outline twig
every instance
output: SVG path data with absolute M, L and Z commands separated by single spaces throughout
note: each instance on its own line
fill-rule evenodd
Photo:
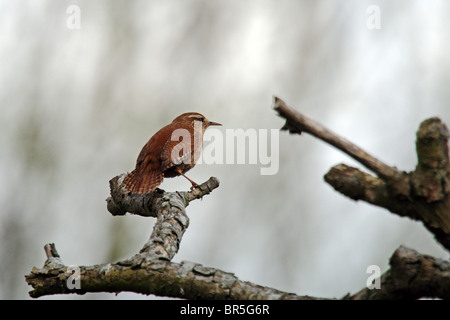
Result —
M 49 243 L 44 246 L 44 250 L 46 254 L 47 258 L 47 259 L 52 258 L 61 258 L 56 250 L 54 243 Z
M 138 215 L 143 216 L 157 217 L 157 211 L 161 199 L 168 194 L 174 194 L 179 196 L 182 200 L 184 208 L 188 205 L 190 201 L 201 198 L 206 195 L 210 194 L 213 190 L 219 187 L 219 182 L 217 178 L 212 177 L 207 181 L 197 186 L 192 190 L 188 192 L 165 192 L 164 190 L 158 189 L 152 192 L 145 194 L 132 194 L 127 191 L 122 184 L 124 178 L 127 174 L 122 174 L 110 180 L 111 197 L 106 198 L 108 211 L 113 215 L 125 215 L 127 212 Z

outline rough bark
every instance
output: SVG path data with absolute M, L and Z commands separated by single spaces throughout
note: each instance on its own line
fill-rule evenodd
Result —
M 26 280 L 34 289 L 29 293 L 31 297 L 36 298 L 47 295 L 58 294 L 80 294 L 100 292 L 106 292 L 117 293 L 127 291 L 143 294 L 189 299 L 264 300 L 311 300 L 330 299 L 307 296 L 301 296 L 258 285 L 250 282 L 239 280 L 234 274 L 192 262 L 175 263 L 162 259 L 153 259 L 146 253 L 140 253 L 129 259 L 115 263 L 79 267 L 80 289 L 70 288 L 67 283 L 71 281 L 73 267 L 64 266 L 53 244 L 47 244 L 45 248 L 46 253 L 50 253 L 43 267 L 32 269 L 30 274 L 26 275 Z M 353 295 L 347 295 L 341 299 L 348 300 L 381 300 L 416 299 L 424 297 L 431 297 L 445 299 L 450 299 L 450 262 L 424 255 L 405 247 L 399 247 L 392 256 L 390 260 L 391 268 L 382 275 L 380 289 L 371 289 L 365 288 Z
M 161 259 L 155 258 L 146 253 L 140 253 L 127 260 L 118 262 L 91 266 L 79 266 L 80 284 L 80 289 L 69 289 L 67 282 L 71 280 L 72 273 L 68 267 L 63 265 L 60 258 L 49 257 L 42 269 L 33 268 L 30 274 L 26 276 L 26 281 L 35 288 L 30 292 L 30 296 L 34 298 L 46 295 L 57 294 L 67 294 L 71 293 L 82 294 L 89 292 L 107 292 L 116 293 L 124 291 L 170 297 L 190 299 L 217 299 L 238 300 L 257 299 L 261 300 L 280 299 L 294 299 L 307 300 L 315 298 L 304 296 L 298 296 L 294 294 L 282 292 L 274 289 L 239 280 L 234 274 L 203 266 L 197 263 L 184 261 L 180 263 L 176 263 Z
M 417 299 L 427 297 L 438 297 L 442 299 L 450 299 L 450 262 L 435 258 L 428 255 L 422 255 L 415 251 L 402 246 L 394 252 L 390 260 L 390 264 L 391 268 L 381 276 L 380 289 L 371 289 L 365 288 L 359 292 L 352 296 L 347 296 L 346 299 L 359 300 L 392 300 Z
M 146 252 L 152 259 L 157 258 L 162 258 L 170 261 L 178 251 L 183 235 L 189 224 L 189 218 L 186 213 L 185 208 L 189 202 L 202 197 L 206 195 L 219 186 L 219 182 L 216 177 L 211 177 L 208 181 L 198 186 L 189 192 L 168 192 L 158 189 L 153 192 L 145 194 L 132 194 L 126 191 L 122 184 L 123 178 L 127 175 L 123 174 L 110 180 L 111 196 L 106 199 L 108 211 L 113 215 L 123 215 L 127 212 L 143 216 L 158 217 L 149 240 L 141 250 L 141 253 Z

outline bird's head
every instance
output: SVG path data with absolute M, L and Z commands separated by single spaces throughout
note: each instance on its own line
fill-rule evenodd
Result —
M 205 130 L 210 126 L 221 126 L 222 124 L 215 122 L 209 121 L 206 117 L 199 113 L 195 112 L 189 112 L 180 115 L 173 120 L 174 124 L 175 122 L 186 125 L 190 127 L 195 127 L 195 125 L 197 125 L 201 124 L 201 125 L 204 131 Z

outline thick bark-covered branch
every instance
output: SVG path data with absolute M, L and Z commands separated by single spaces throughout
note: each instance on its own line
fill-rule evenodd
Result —
M 108 291 L 108 282 L 102 281 L 100 285 L 97 281 L 102 273 L 111 276 L 110 270 L 118 271 L 113 274 L 125 277 L 136 268 L 149 265 L 150 267 L 146 267 L 135 275 L 139 279 L 142 272 L 147 273 L 155 269 L 155 267 L 170 261 L 178 251 L 183 235 L 189 224 L 189 219 L 185 210 L 190 201 L 201 198 L 219 186 L 218 180 L 212 176 L 207 182 L 195 187 L 191 192 L 166 192 L 159 190 L 146 194 L 131 194 L 123 188 L 122 183 L 124 175 L 120 175 L 110 180 L 111 197 L 107 199 L 108 210 L 114 215 L 123 215 L 128 212 L 145 216 L 152 216 L 157 218 L 150 238 L 139 253 L 130 259 L 116 264 L 111 264 L 89 267 L 79 267 L 86 279 L 98 279 L 92 281 L 87 281 L 79 293 L 86 292 Z M 36 288 L 29 294 L 34 297 L 42 295 L 40 287 L 45 287 L 44 294 L 65 293 L 69 288 L 60 281 L 70 278 L 70 273 L 65 277 L 68 268 L 63 265 L 53 244 L 45 245 L 47 259 L 43 269 L 34 268 L 26 280 Z M 112 285 L 116 291 L 121 291 L 121 281 L 132 287 L 136 285 L 134 280 L 130 283 L 125 279 L 118 279 L 120 283 L 116 285 Z M 96 290 L 106 284 L 106 289 Z M 52 275 L 58 275 L 58 279 L 53 279 Z M 141 292 L 141 289 L 136 289 L 136 292 Z M 89 277 L 94 273 L 94 278 Z
M 34 288 L 30 293 L 31 297 L 36 298 L 47 295 L 58 294 L 80 294 L 100 292 L 108 292 L 115 293 L 126 291 L 144 294 L 189 299 L 272 300 L 278 299 L 291 300 L 309 300 L 326 299 L 283 292 L 275 289 L 240 280 L 233 274 L 217 269 L 203 266 L 197 263 L 184 261 L 180 263 L 176 263 L 159 259 L 149 259 L 148 254 L 138 254 L 127 260 L 99 265 L 78 267 L 79 288 L 68 286 L 73 280 L 73 266 L 69 267 L 64 265 L 56 252 L 56 256 L 48 256 L 43 268 L 33 268 L 30 274 L 26 275 L 26 281 Z M 444 299 L 450 299 L 450 262 L 419 254 L 415 251 L 404 247 L 399 247 L 390 259 L 391 268 L 382 275 L 380 281 L 380 289 L 371 289 L 365 288 L 353 295 L 347 295 L 342 299 L 362 300 L 399 299 L 416 299 L 424 297 L 432 297 Z M 57 252 L 53 245 L 52 251 Z
M 196 187 L 191 192 L 165 192 L 160 190 L 147 194 L 140 195 L 127 193 L 122 185 L 124 174 L 110 180 L 111 192 L 111 197 L 107 199 L 108 210 L 114 215 L 123 215 L 127 212 L 144 216 L 158 217 L 149 240 L 140 252 L 129 259 L 115 263 L 110 263 L 99 265 L 78 267 L 78 274 L 80 282 L 79 288 L 67 284 L 73 280 L 72 268 L 64 266 L 53 244 L 45 245 L 47 259 L 42 269 L 33 268 L 30 274 L 26 276 L 26 281 L 35 288 L 30 292 L 30 296 L 35 298 L 45 295 L 74 293 L 83 294 L 87 292 L 113 292 L 130 291 L 138 293 L 192 299 L 315 299 L 307 296 L 301 296 L 258 285 L 240 280 L 232 274 L 217 269 L 205 267 L 199 264 L 190 262 L 175 263 L 169 262 L 178 250 L 183 234 L 189 224 L 189 219 L 184 210 L 190 201 L 203 197 L 219 186 L 217 178 L 211 178 L 206 182 Z
M 29 296 L 34 298 L 54 294 L 67 294 L 71 293 L 82 294 L 89 292 L 108 292 L 115 293 L 125 291 L 129 291 L 142 294 L 191 299 L 219 299 L 244 300 L 251 299 L 268 300 L 272 299 L 309 300 L 316 298 L 305 296 L 299 296 L 274 289 L 239 280 L 234 274 L 203 266 L 199 264 L 185 261 L 178 263 L 157 259 L 149 259 L 148 254 L 139 254 L 129 259 L 121 262 L 79 267 L 80 287 L 70 289 L 67 283 L 72 281 L 73 274 L 68 267 L 48 259 L 42 269 L 33 268 L 30 274 L 26 276 L 27 282 L 34 287 Z
M 195 187 L 191 192 L 168 192 L 158 189 L 153 192 L 145 194 L 132 194 L 126 191 L 122 184 L 123 179 L 126 175 L 119 175 L 110 180 L 111 196 L 107 200 L 107 207 L 111 214 L 116 215 L 123 215 L 127 212 L 144 216 L 158 217 L 150 238 L 141 251 L 141 253 L 146 252 L 151 259 L 157 258 L 171 260 L 178 251 L 183 235 L 189 224 L 189 218 L 186 213 L 185 208 L 191 201 L 203 197 L 219 186 L 219 182 L 216 178 L 212 177 L 204 183 Z
M 411 299 L 417 299 L 427 297 L 435 297 L 443 299 L 450 299 L 450 261 L 446 261 L 432 257 L 428 255 L 422 255 L 411 249 L 402 246 L 394 252 L 390 260 L 390 264 L 391 268 L 382 275 L 380 281 L 380 289 L 371 289 L 365 288 L 354 295 L 345 297 L 346 299 L 361 300 L 388 300 Z
M 324 180 L 338 191 L 354 200 L 361 200 L 385 208 L 398 215 L 421 221 L 429 231 L 433 233 L 437 241 L 450 251 L 450 166 L 448 144 L 449 133 L 447 128 L 441 120 L 437 118 L 428 119 L 422 122 L 417 133 L 416 147 L 418 159 L 417 168 L 412 172 L 407 173 L 385 164 L 349 141 L 339 136 L 315 121 L 305 116 L 289 106 L 281 98 L 275 97 L 274 102 L 274 107 L 281 117 L 286 118 L 286 123 L 282 129 L 288 130 L 292 133 L 307 132 L 338 148 L 358 161 L 370 170 L 376 173 L 377 177 L 348 166 L 341 164 L 334 167 L 325 175 Z
M 392 191 L 391 186 L 383 180 L 373 176 L 356 168 L 344 164 L 340 164 L 331 168 L 324 177 L 325 181 L 331 185 L 337 191 L 354 200 L 361 200 L 377 206 L 383 207 L 400 216 L 407 217 L 416 220 L 420 220 L 420 215 L 417 214 L 418 208 L 407 199 L 400 201 Z

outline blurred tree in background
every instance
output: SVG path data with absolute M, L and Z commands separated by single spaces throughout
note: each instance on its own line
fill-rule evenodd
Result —
M 27 298 L 28 287 L 22 276 L 43 259 L 42 245 L 49 242 L 56 243 L 67 264 L 93 264 L 112 261 L 131 256 L 147 239 L 153 223 L 139 216 L 110 217 L 103 202 L 109 192 L 108 180 L 117 174 L 132 170 L 141 147 L 155 131 L 183 112 L 196 111 L 224 124 L 224 128 L 280 128 L 284 122 L 273 115 L 270 105 L 273 93 L 284 97 L 294 105 L 389 163 L 411 171 L 416 163 L 414 145 L 415 131 L 423 119 L 438 115 L 448 125 L 450 118 L 448 82 L 450 73 L 448 3 L 444 1 L 287 1 L 119 1 L 43 1 L 27 2 L 4 0 L 0 2 L 0 82 L 1 128 L 0 187 L 1 193 L 0 298 Z M 323 173 L 338 162 L 353 163 L 346 156 L 306 136 L 299 138 L 280 133 L 280 170 L 275 176 L 260 176 L 259 165 L 198 165 L 191 173 L 195 181 L 204 181 L 212 174 L 220 179 L 222 186 L 202 202 L 194 203 L 187 209 L 191 222 L 176 260 L 189 260 L 236 273 L 240 278 L 286 291 L 319 296 L 341 296 L 366 284 L 367 266 L 377 264 L 385 271 L 390 255 L 401 243 L 437 257 L 448 258 L 448 254 L 438 246 L 421 224 L 396 217 L 376 207 L 348 201 L 323 182 Z M 380 6 L 381 28 L 372 30 L 367 27 L 369 5 Z M 67 8 L 72 5 L 80 7 L 80 29 L 67 28 Z M 167 190 L 187 190 L 190 184 L 182 178 L 165 181 L 161 187 Z M 107 298 L 111 295 L 95 294 L 80 298 Z M 122 292 L 117 298 L 142 297 Z

